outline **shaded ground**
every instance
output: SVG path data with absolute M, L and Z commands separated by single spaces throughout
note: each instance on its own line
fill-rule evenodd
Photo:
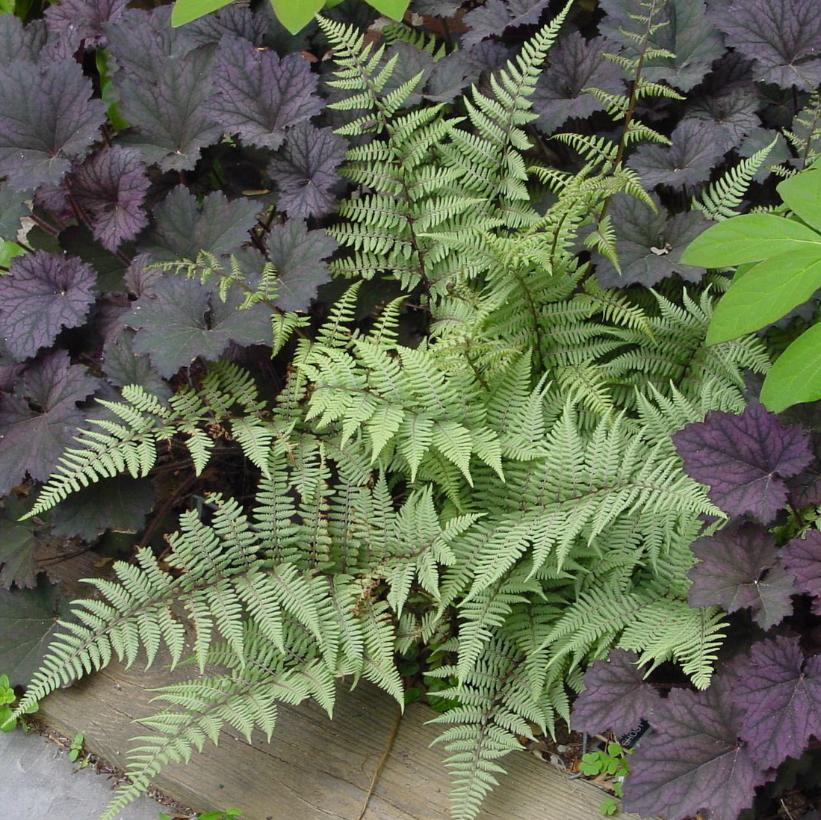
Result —
M 61 749 L 39 734 L 0 733 L 0 802 L 3 817 L 21 820 L 95 820 L 106 806 L 111 795 L 112 781 L 105 776 L 96 774 L 93 766 L 77 771 Z M 164 808 L 146 796 L 123 811 L 118 820 L 156 820 Z

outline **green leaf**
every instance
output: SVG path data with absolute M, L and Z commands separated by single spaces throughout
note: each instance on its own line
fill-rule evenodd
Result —
M 821 285 L 821 244 L 816 248 L 802 247 L 798 250 L 775 256 L 757 264 L 744 273 L 743 277 L 735 279 L 716 307 L 707 335 L 707 345 L 723 342 L 757 330 L 781 318 L 791 310 L 809 299 Z
M 410 0 L 367 0 L 368 4 L 384 15 L 389 17 L 397 21 L 401 21 L 410 3 Z
M 171 17 L 171 24 L 174 28 L 184 25 L 230 4 L 232 0 L 178 0 L 174 5 Z
M 765 379 L 761 394 L 761 402 L 773 412 L 780 412 L 795 404 L 815 401 L 821 399 L 821 324 L 816 324 L 788 346 L 772 367 Z
M 786 205 L 805 222 L 821 232 L 821 171 L 812 170 L 786 179 L 777 186 L 777 190 Z
M 24 249 L 19 245 L 13 242 L 0 239 L 0 267 L 8 268 L 11 261 L 14 257 L 21 255 L 25 253 Z
M 310 22 L 324 5 L 324 0 L 271 0 L 272 7 L 277 17 L 284 27 L 292 34 L 296 34 Z
M 10 14 L 14 12 L 15 0 L 0 0 L 0 14 Z
M 723 268 L 747 262 L 756 262 L 809 245 L 821 249 L 821 235 L 798 222 L 770 214 L 745 214 L 716 224 L 698 236 L 687 248 L 681 258 L 682 263 L 709 268 Z

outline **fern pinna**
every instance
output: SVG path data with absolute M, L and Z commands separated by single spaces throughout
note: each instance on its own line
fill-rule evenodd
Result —
M 193 661 L 199 673 L 158 693 L 166 708 L 145 722 L 154 734 L 136 739 L 128 774 L 105 816 L 112 819 L 168 763 L 186 760 L 229 724 L 245 734 L 274 731 L 278 706 L 312 698 L 332 714 L 338 680 L 352 686 L 364 677 L 404 704 L 396 653 L 424 645 L 433 660 L 429 673 L 446 681 L 438 696 L 459 703 L 437 719 L 454 781 L 452 816 L 473 818 L 502 769 L 499 763 L 536 725 L 551 732 L 557 718 L 568 718 L 570 692 L 579 689 L 584 666 L 617 645 L 637 651 L 648 668 L 673 660 L 701 687 L 707 686 L 724 627 L 721 610 L 686 606 L 691 542 L 703 531 L 705 516 L 722 517 L 700 486 L 683 473 L 669 434 L 709 410 L 743 407 L 742 369 L 766 370 L 767 356 L 754 338 L 705 347 L 713 296 L 685 291 L 641 297 L 601 289 L 590 276 L 580 237 L 604 254 L 613 251 L 605 204 L 616 193 L 647 198 L 613 145 L 600 152 L 584 145 L 590 161 L 575 176 L 527 166 L 529 99 L 542 62 L 567 12 L 566 8 L 481 90 L 471 90 L 460 119 L 440 107 L 406 108 L 419 77 L 385 92 L 395 65 L 351 27 L 322 21 L 339 65 L 333 83 L 346 94 L 335 105 L 356 118 L 341 130 L 373 137 L 349 153 L 348 176 L 359 189 L 346 205 L 335 235 L 350 252 L 336 261 L 336 275 L 356 280 L 315 334 L 300 316 L 279 311 L 273 315 L 273 348 L 292 352 L 288 382 L 277 396 L 260 395 L 253 379 L 233 364 L 216 363 L 199 383 L 164 401 L 132 386 L 82 433 L 36 501 L 31 516 L 46 511 L 80 488 L 122 473 L 146 476 L 161 457 L 162 441 L 184 441 L 198 471 L 210 461 L 216 442 L 234 442 L 259 475 L 255 500 L 246 506 L 220 495 L 208 496 L 202 510 L 184 513 L 163 564 L 149 548 L 115 565 L 113 578 L 89 581 L 97 595 L 77 603 L 17 710 L 23 713 L 55 689 L 118 659 Z M 220 278 L 222 295 L 241 285 L 245 306 L 265 302 L 277 286 L 271 269 L 249 282 L 237 266 L 207 255 L 175 265 L 178 275 Z M 361 281 L 391 277 L 404 292 L 365 333 L 354 322 Z M 408 300 L 420 301 L 429 318 L 426 337 L 412 347 L 399 341 L 400 314 Z M 527 174 L 536 173 L 554 190 L 556 202 L 542 215 L 528 202 Z M 648 135 L 629 120 L 625 140 Z M 631 106 L 610 100 L 625 116 Z

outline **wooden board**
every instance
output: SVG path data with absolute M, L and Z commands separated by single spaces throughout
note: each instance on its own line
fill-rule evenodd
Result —
M 250 744 L 233 731 L 223 730 L 219 747 L 209 746 L 188 765 L 167 767 L 153 783 L 163 792 L 198 811 L 239 807 L 247 820 L 448 820 L 449 775 L 442 763 L 443 750 L 429 747 L 440 730 L 426 722 L 435 714 L 424 705 L 411 705 L 400 719 L 397 704 L 372 686 L 364 684 L 351 692 L 339 691 L 333 722 L 312 702 L 296 708 L 282 706 L 272 743 L 258 736 Z M 115 664 L 69 688 L 56 691 L 41 704 L 41 719 L 68 737 L 82 732 L 89 750 L 123 769 L 131 736 L 150 733 L 139 725 L 140 718 L 152 714 L 151 690 L 174 679 L 160 663 L 147 672 L 136 666 L 129 670 Z M 595 820 L 604 794 L 589 783 L 573 779 L 524 751 L 507 756 L 503 762 L 509 773 L 487 800 L 481 817 L 513 820 Z M 90 559 L 86 555 L 62 569 L 69 587 L 77 588 L 72 579 L 95 574 L 93 566 L 77 566 Z M 383 766 L 368 801 L 368 794 L 381 762 Z

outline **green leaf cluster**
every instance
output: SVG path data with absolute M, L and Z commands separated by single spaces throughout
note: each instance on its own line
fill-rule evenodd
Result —
M 821 166 L 816 165 L 781 182 L 777 188 L 787 210 L 786 214 L 756 213 L 735 216 L 712 227 L 694 240 L 683 256 L 684 262 L 711 268 L 739 267 L 728 290 L 717 306 L 706 337 L 709 344 L 726 342 L 770 325 L 812 298 L 821 286 Z M 760 399 L 771 410 L 779 412 L 795 404 L 821 399 L 821 326 L 816 322 L 785 349 L 766 376 Z
M 279 21 L 291 34 L 295 34 L 307 26 L 324 7 L 331 8 L 339 4 L 342 0 L 270 0 L 273 11 Z M 233 0 L 175 0 L 171 21 L 175 27 L 184 25 L 229 5 Z M 408 7 L 410 0 L 363 0 L 381 14 L 400 22 Z

